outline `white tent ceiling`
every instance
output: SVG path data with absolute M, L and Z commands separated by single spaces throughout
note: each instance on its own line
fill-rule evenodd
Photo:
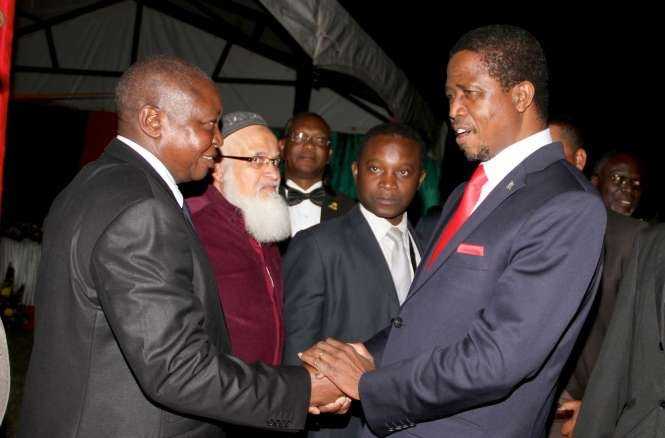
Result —
M 369 88 L 364 91 L 357 81 L 313 69 L 307 56 L 266 10 L 252 0 L 219 2 L 162 0 L 158 1 L 34 0 L 19 2 L 14 65 L 13 90 L 15 99 L 45 101 L 90 110 L 113 110 L 113 90 L 118 76 L 132 61 L 153 54 L 174 54 L 199 66 L 217 81 L 226 111 L 251 110 L 262 114 L 273 127 L 284 126 L 298 104 L 299 83 L 309 84 L 313 89 L 304 96 L 310 110 L 322 114 L 336 132 L 363 132 L 390 117 L 382 102 Z

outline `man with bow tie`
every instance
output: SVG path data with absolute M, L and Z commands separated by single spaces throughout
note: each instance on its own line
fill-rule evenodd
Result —
M 285 128 L 284 138 L 278 142 L 285 162 L 285 182 L 280 188 L 280 192 L 285 198 L 288 204 L 291 223 L 291 236 L 302 230 L 332 218 L 343 215 L 354 206 L 354 201 L 324 184 L 323 178 L 327 163 L 332 152 L 330 144 L 330 128 L 322 117 L 314 113 L 299 113 L 292 117 L 288 122 Z

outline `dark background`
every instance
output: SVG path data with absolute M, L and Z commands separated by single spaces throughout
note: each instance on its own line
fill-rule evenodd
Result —
M 437 7 L 440 2 L 367 1 L 341 0 L 340 2 L 408 76 L 441 120 L 446 120 L 447 104 L 444 96 L 445 70 L 449 49 L 464 32 L 485 24 L 506 23 L 521 26 L 533 33 L 542 42 L 550 67 L 550 115 L 571 118 L 581 127 L 591 162 L 607 150 L 615 148 L 629 149 L 642 157 L 648 165 L 646 188 L 638 215 L 651 220 L 665 217 L 660 194 L 665 185 L 658 165 L 664 156 L 660 144 L 662 82 L 660 35 L 663 25 L 656 22 L 659 16 L 654 7 L 645 8 L 633 3 L 587 11 L 580 9 L 581 4 L 505 4 L 489 7 L 469 1 Z M 54 197 L 72 178 L 79 166 L 87 114 L 61 108 L 11 102 L 5 169 L 2 223 L 21 221 L 41 223 Z M 441 186 L 442 201 L 455 186 L 468 177 L 472 168 L 449 135 L 443 166 Z
M 450 49 L 461 35 L 471 29 L 488 24 L 511 24 L 525 28 L 541 42 L 546 54 L 550 70 L 550 115 L 572 118 L 581 129 L 591 161 L 611 149 L 628 149 L 645 158 L 650 176 L 638 215 L 651 219 L 663 210 L 660 194 L 665 185 L 657 165 L 664 158 L 660 142 L 663 110 L 662 105 L 662 32 L 665 27 L 655 6 L 643 5 L 639 2 L 620 2 L 617 6 L 605 1 L 591 8 L 584 2 L 494 2 L 490 4 L 470 1 L 460 2 L 385 2 L 343 0 L 339 1 L 403 70 L 442 120 L 447 114 L 447 104 L 444 93 L 445 67 Z M 471 168 L 449 135 L 442 173 L 442 193 L 443 197 L 468 176 Z

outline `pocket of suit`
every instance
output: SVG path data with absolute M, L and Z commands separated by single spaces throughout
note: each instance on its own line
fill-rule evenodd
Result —
M 484 255 L 474 255 L 456 251 L 448 257 L 445 263 L 445 266 L 452 266 L 476 270 L 489 270 L 489 264 L 488 249 L 484 247 L 483 251 Z

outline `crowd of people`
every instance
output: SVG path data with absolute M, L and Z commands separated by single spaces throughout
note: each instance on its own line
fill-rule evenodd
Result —
M 19 437 L 274 437 L 297 430 L 309 437 L 547 437 L 659 436 L 665 411 L 663 275 L 658 267 L 665 230 L 632 218 L 642 193 L 643 165 L 635 155 L 615 150 L 596 161 L 590 181 L 583 175 L 588 155 L 577 125 L 548 117 L 548 66 L 540 42 L 520 27 L 497 25 L 475 29 L 462 36 L 449 53 L 445 85 L 452 134 L 468 160 L 479 162 L 470 179 L 451 192 L 444 205 L 412 227 L 406 212 L 425 177 L 423 162 L 427 146 L 411 127 L 395 122 L 378 125 L 365 134 L 352 171 L 358 199 L 354 201 L 329 186 L 324 173 L 331 154 L 331 128 L 320 114 L 296 113 L 278 139 L 260 114 L 251 111 L 225 112 L 216 86 L 204 72 L 177 57 L 159 56 L 139 61 L 126 71 L 117 84 L 118 134 L 99 159 L 87 165 L 55 200 L 46 220 L 37 288 L 35 340 L 25 387 Z M 185 199 L 177 185 L 210 177 L 210 184 L 202 194 Z

